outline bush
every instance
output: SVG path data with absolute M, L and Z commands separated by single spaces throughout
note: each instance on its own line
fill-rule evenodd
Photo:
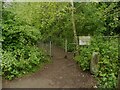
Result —
M 2 74 L 4 78 L 11 80 L 16 77 L 20 76 L 29 72 L 30 72 L 34 71 L 36 67 L 41 66 L 42 66 L 43 63 L 48 62 L 48 59 L 45 53 L 36 46 L 38 39 L 39 41 L 42 37 L 41 36 L 40 30 L 35 28 L 35 27 L 30 25 L 25 22 L 24 22 L 21 20 L 17 20 L 16 21 L 15 16 L 16 18 L 15 13 L 12 12 L 8 10 L 4 9 L 3 10 L 3 14 L 2 21 L 3 19 L 2 26 L 2 37 L 3 41 L 2 46 L 3 51 L 1 52 L 3 53 L 2 58 L 2 62 L 1 66 L 2 70 Z
M 106 38 L 100 37 L 92 37 L 95 38 L 91 41 L 91 45 L 89 46 L 81 46 L 79 52 L 80 50 L 80 55 L 75 57 L 75 59 L 78 63 L 80 67 L 84 70 L 89 70 L 90 68 L 90 62 L 92 55 L 92 54 L 94 51 L 98 51 L 100 54 L 99 68 L 99 72 L 94 76 L 97 76 L 99 83 L 99 87 L 106 88 L 114 88 L 116 87 L 117 79 L 118 72 L 120 65 L 118 61 L 118 39 L 116 38 L 112 38 L 104 37 Z
M 34 47 L 27 46 L 22 49 L 17 49 L 12 52 L 8 51 L 3 51 L 2 66 L 2 73 L 3 77 L 5 77 L 7 79 L 11 80 L 15 77 L 17 77 L 32 71 L 38 66 L 40 66 L 46 62 L 48 62 L 49 59 L 47 57 L 43 52 L 44 51 L 39 50 L 38 48 L 33 46 Z
M 75 57 L 75 59 L 80 67 L 84 70 L 83 71 L 91 69 L 90 68 L 90 63 L 92 52 L 91 48 L 87 47 L 82 47 L 84 46 L 80 47 L 79 51 L 80 53 L 80 55 Z

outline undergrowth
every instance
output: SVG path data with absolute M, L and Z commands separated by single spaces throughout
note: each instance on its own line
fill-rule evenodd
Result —
M 80 46 L 79 53 L 80 51 L 80 55 L 76 56 L 75 59 L 80 67 L 84 70 L 90 70 L 90 61 L 92 57 L 92 53 L 95 52 L 99 52 L 100 54 L 100 59 L 98 64 L 99 66 L 99 70 L 97 74 L 96 72 L 96 75 L 94 76 L 96 76 L 99 83 L 98 87 L 101 88 L 116 88 L 117 84 L 117 81 L 118 71 L 120 67 L 120 65 L 118 61 L 118 38 L 112 37 L 93 37 L 91 43 L 91 45 L 87 46 Z

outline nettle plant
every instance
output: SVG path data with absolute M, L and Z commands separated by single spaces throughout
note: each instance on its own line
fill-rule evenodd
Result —
M 108 38 L 110 37 L 93 37 L 92 42 L 91 40 L 91 45 L 89 46 L 80 46 L 80 55 L 75 57 L 75 59 L 79 65 L 83 70 L 90 70 L 90 62 L 92 55 L 93 52 L 99 52 L 100 54 L 99 66 L 99 70 L 97 74 L 94 76 L 96 76 L 99 83 L 98 87 L 99 86 L 101 88 L 115 88 L 117 83 L 118 70 L 119 70 L 120 65 L 118 61 L 118 38 L 112 37 Z
M 41 39 L 41 34 L 39 30 L 32 26 L 31 26 L 24 22 L 20 20 L 15 19 L 15 14 L 8 10 L 8 11 L 3 9 L 3 15 L 2 20 L 3 18 L 2 31 L 2 36 L 3 40 L 2 47 L 2 62 L 1 66 L 2 70 L 2 74 L 4 78 L 11 80 L 16 77 L 20 76 L 29 72 L 35 71 L 35 68 L 39 66 L 40 66 L 49 60 L 44 52 L 45 51 L 43 51 L 37 47 L 37 41 Z

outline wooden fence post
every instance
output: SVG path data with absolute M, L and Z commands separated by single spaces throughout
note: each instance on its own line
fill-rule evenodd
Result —
M 67 39 L 65 39 L 65 58 L 67 58 L 67 43 L 68 45 Z
M 118 72 L 118 77 L 117 88 L 120 89 L 120 69 Z
M 52 57 L 52 43 L 50 39 L 50 57 Z

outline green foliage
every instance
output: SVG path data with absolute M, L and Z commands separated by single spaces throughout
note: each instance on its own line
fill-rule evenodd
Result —
M 114 88 L 116 87 L 117 79 L 118 72 L 120 65 L 118 61 L 118 38 L 112 37 L 93 37 L 93 41 L 92 39 L 91 44 L 90 46 L 80 46 L 80 55 L 75 57 L 75 59 L 83 70 L 89 70 L 90 68 L 90 61 L 92 57 L 92 53 L 95 51 L 99 52 L 100 54 L 99 68 L 99 72 L 94 76 L 98 77 L 99 85 L 100 88 Z
M 2 58 L 2 62 L 1 66 L 2 70 L 2 74 L 4 78 L 11 80 L 22 75 L 26 74 L 26 73 L 35 71 L 35 68 L 40 67 L 45 63 L 49 61 L 49 60 L 46 54 L 42 50 L 37 48 L 36 43 L 37 45 L 37 41 L 41 39 L 41 32 L 36 28 L 30 25 L 26 22 L 25 22 L 20 19 L 16 18 L 17 17 L 16 13 L 11 10 L 8 8 L 4 8 L 3 10 L 3 14 L 2 21 L 3 19 L 2 26 L 2 37 L 3 41 L 2 45 L 3 51 Z
M 75 51 L 75 43 L 74 45 L 71 41 L 71 43 L 69 42 L 67 46 L 68 52 L 72 52 Z
M 72 51 L 75 50 L 75 45 L 74 45 L 70 43 L 74 43 L 74 36 L 72 28 L 71 15 L 72 8 L 70 3 L 62 3 L 52 2 L 48 3 L 36 2 L 29 3 L 31 2 L 18 3 L 14 2 L 10 4 L 4 3 L 3 8 L 2 13 L 3 14 L 2 21 L 2 39 L 0 35 L 0 39 L 3 40 L 2 46 L 3 48 L 3 64 L 2 62 L 3 76 L 6 78 L 11 80 L 11 79 L 20 75 L 28 72 L 36 66 L 47 61 L 46 57 L 41 50 L 38 50 L 36 46 L 37 41 L 41 40 L 42 41 L 49 41 L 50 39 L 59 46 L 60 46 L 64 47 L 65 41 L 66 38 L 68 41 L 68 51 Z M 120 24 L 119 19 L 120 15 L 119 8 L 120 10 L 119 4 L 118 2 L 112 3 L 113 2 L 108 3 L 104 3 L 103 2 L 99 3 L 74 3 L 74 12 L 75 26 L 77 31 L 77 35 L 111 35 L 115 35 L 118 33 Z M 107 40 L 108 39 L 99 38 L 95 37 L 92 41 L 90 46 L 81 46 L 79 50 L 80 54 L 80 56 L 75 57 L 77 62 L 83 70 L 89 70 L 90 64 L 91 56 L 94 51 L 96 51 L 100 52 L 101 58 L 100 56 L 99 68 L 100 66 L 99 71 L 97 75 L 95 76 L 99 77 L 100 86 L 103 87 L 115 87 L 116 85 L 116 81 L 118 66 L 117 55 L 118 57 L 117 44 L 117 39 L 113 39 L 111 38 Z
M 90 62 L 92 54 L 92 52 L 91 48 L 87 47 L 80 47 L 80 51 L 79 49 L 80 55 L 75 57 L 75 59 L 80 67 L 85 71 L 85 70 L 89 70 L 90 68 Z
M 39 66 L 43 66 L 41 65 L 45 63 L 49 60 L 43 51 L 42 51 L 36 47 L 32 46 L 34 47 L 30 46 L 25 46 L 21 49 L 16 49 L 12 52 L 8 51 L 3 51 L 2 62 L 2 73 L 4 77 L 5 78 L 11 80 L 15 77 L 16 77 L 20 76 L 29 72 L 32 72 L 34 69 L 35 68 Z

